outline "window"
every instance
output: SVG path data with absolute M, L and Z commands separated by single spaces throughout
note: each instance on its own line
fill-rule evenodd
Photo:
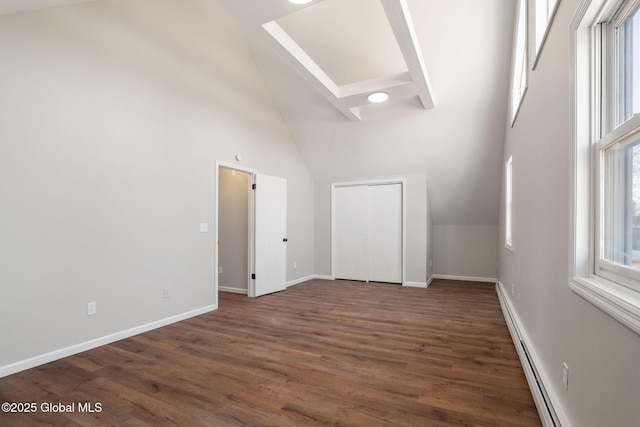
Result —
M 615 37 L 615 56 L 611 55 L 615 77 L 616 89 L 613 94 L 616 110 L 615 124 L 619 125 L 629 120 L 636 114 L 640 112 L 640 15 L 638 2 L 630 2 L 632 7 L 623 9 L 617 23 L 611 29 L 611 37 Z
M 513 210 L 513 192 L 512 169 L 512 156 L 510 156 L 505 165 L 505 247 L 510 250 L 513 250 Z
M 596 273 L 626 286 L 640 290 L 640 132 L 640 121 L 634 115 L 640 111 L 640 14 L 638 10 L 638 1 L 626 1 L 610 20 L 598 25 L 595 31 L 602 41 L 596 46 L 602 66 L 598 82 L 601 86 L 602 97 L 594 107 L 595 118 L 600 122 L 594 138 L 593 155 L 598 161 L 600 187 L 597 199 L 599 207 L 597 248 Z
M 575 91 L 574 108 L 575 121 L 573 158 L 575 176 L 573 188 L 574 207 L 572 220 L 573 242 L 572 289 L 640 334 L 640 113 L 640 0 L 586 0 L 572 24 L 572 42 Z
M 534 60 L 534 68 L 541 51 L 551 25 L 554 15 L 561 0 L 535 0 L 535 26 L 534 49 L 533 51 L 535 55 Z
M 526 91 L 527 85 L 527 65 L 526 26 L 526 0 L 519 0 L 517 6 L 516 19 L 514 33 L 514 43 L 511 90 L 511 122 L 513 126 Z

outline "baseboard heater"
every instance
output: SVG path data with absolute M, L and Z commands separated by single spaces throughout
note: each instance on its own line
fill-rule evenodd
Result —
M 500 284 L 496 284 L 496 288 L 503 314 L 519 357 L 540 417 L 542 422 L 545 427 L 561 427 L 561 423 L 543 383 L 533 358 L 521 334 L 517 323 L 512 313 L 507 300 L 502 291 Z

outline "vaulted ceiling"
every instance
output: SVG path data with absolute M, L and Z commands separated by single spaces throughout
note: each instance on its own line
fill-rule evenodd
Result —
M 213 0 L 224 6 L 242 28 L 267 85 L 314 179 L 321 181 L 426 172 L 435 224 L 497 224 L 502 168 L 502 157 L 507 112 L 511 43 L 515 2 L 510 0 L 314 0 L 306 5 L 294 5 L 285 0 Z M 0 13 L 83 2 L 79 0 L 0 0 Z M 378 104 L 367 103 L 367 94 L 381 89 L 391 96 L 387 102 Z
M 506 123 L 514 0 L 316 0 L 304 6 L 293 5 L 284 0 L 261 0 L 258 7 L 254 0 L 219 0 L 245 29 L 262 72 L 314 178 L 320 181 L 410 173 L 426 172 L 435 224 L 497 224 L 502 168 L 502 156 Z M 410 53 L 415 46 L 423 67 L 433 108 L 425 104 L 422 90 L 409 87 L 404 91 L 387 90 L 392 97 L 384 104 L 364 104 L 358 108 L 359 118 L 349 117 L 323 90 L 313 76 L 292 61 L 291 56 L 276 45 L 263 24 L 275 20 L 337 86 L 360 85 L 365 94 L 386 78 L 394 85 L 393 77 L 409 71 L 411 82 L 419 80 Z M 409 39 L 401 34 L 403 25 L 390 3 L 404 4 L 408 12 L 408 25 L 414 37 Z

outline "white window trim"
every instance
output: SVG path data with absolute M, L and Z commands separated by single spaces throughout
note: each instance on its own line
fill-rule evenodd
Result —
M 513 221 L 514 217 L 513 212 L 513 156 L 509 156 L 509 157 L 505 164 L 505 248 L 513 253 Z
M 561 0 L 557 0 L 546 22 L 545 28 L 539 45 L 536 46 L 538 32 L 538 21 L 537 23 L 538 16 L 537 9 L 538 5 L 541 0 L 535 0 L 534 3 L 534 14 L 533 12 L 534 20 L 533 31 L 534 35 L 531 39 L 532 65 L 532 70 L 535 70 L 539 59 L 552 25 L 554 19 L 560 4 Z
M 527 20 L 528 22 L 527 0 L 518 0 L 514 22 L 514 29 L 511 71 L 510 100 L 511 126 L 513 127 L 520 110 L 528 88 L 528 29 Z M 517 63 L 520 57 L 519 52 L 522 48 L 522 60 L 525 64 L 522 68 L 522 74 L 517 80 Z M 518 37 L 521 29 L 523 40 Z M 521 13 L 523 13 L 524 17 L 521 22 Z M 524 28 L 520 28 L 521 23 Z
M 570 220 L 571 243 L 570 241 L 570 288 L 575 292 L 640 335 L 640 293 L 617 283 L 595 275 L 595 254 L 597 209 L 594 205 L 595 197 L 594 191 L 598 188 L 597 175 L 592 173 L 599 163 L 592 149 L 592 137 L 595 128 L 599 123 L 591 106 L 595 102 L 590 94 L 594 89 L 591 79 L 593 70 L 599 65 L 594 59 L 593 44 L 593 27 L 607 11 L 605 7 L 607 0 L 583 0 L 571 24 L 571 64 L 573 80 L 572 127 L 572 183 L 571 194 L 572 202 Z

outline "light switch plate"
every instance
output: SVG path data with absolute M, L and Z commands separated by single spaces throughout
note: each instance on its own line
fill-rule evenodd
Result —
M 208 232 L 208 223 L 200 223 L 200 232 L 204 233 Z

